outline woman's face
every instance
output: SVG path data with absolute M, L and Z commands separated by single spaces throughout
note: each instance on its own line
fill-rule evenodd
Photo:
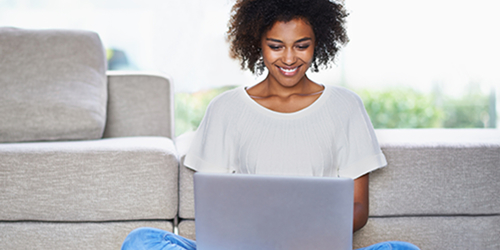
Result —
M 268 32 L 262 37 L 261 46 L 264 63 L 269 71 L 269 80 L 274 81 L 285 87 L 291 87 L 295 86 L 301 81 L 305 79 L 305 74 L 312 62 L 314 54 L 315 42 L 315 37 L 312 27 L 302 19 L 294 19 L 288 22 L 276 22 Z

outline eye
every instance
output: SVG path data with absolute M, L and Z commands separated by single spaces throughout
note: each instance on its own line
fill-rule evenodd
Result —
M 310 47 L 310 44 L 300 44 L 296 46 L 299 50 L 304 50 Z
M 282 45 L 268 44 L 268 47 L 272 50 L 278 50 L 282 48 L 283 47 Z

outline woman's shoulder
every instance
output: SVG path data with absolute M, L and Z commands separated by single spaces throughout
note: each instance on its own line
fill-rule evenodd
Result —
M 329 92 L 330 96 L 329 100 L 337 105 L 340 103 L 343 107 L 345 105 L 354 106 L 359 105 L 363 105 L 362 100 L 358 94 L 357 94 L 353 91 L 344 87 L 338 86 L 331 86 L 331 85 L 326 88 Z

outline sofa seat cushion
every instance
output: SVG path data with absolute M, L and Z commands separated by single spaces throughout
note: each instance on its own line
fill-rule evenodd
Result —
M 96 33 L 84 31 L 52 30 L 29 30 L 13 28 L 0 28 L 0 142 L 44 141 L 61 140 L 97 139 L 102 137 L 106 119 L 107 88 L 106 81 L 106 60 L 102 43 Z
M 79 223 L 55 223 L 33 222 L 0 222 L 0 249 L 44 249 L 65 250 L 84 249 L 107 250 L 116 250 L 121 248 L 121 245 L 128 234 L 133 230 L 140 227 L 154 227 L 173 232 L 173 226 L 171 221 L 135 221 L 131 222 Z
M 0 144 L 0 181 L 1 185 L 0 200 L 0 220 L 7 221 L 108 221 L 154 219 L 174 219 L 177 213 L 178 203 L 178 165 L 176 149 L 172 141 L 164 137 L 128 137 L 126 138 L 106 139 L 91 141 L 23 143 Z
M 353 246 L 355 249 L 386 241 L 405 241 L 416 245 L 421 249 L 443 250 L 456 249 L 468 249 L 495 250 L 500 249 L 500 244 L 498 238 L 500 234 L 500 216 L 458 216 L 404 217 L 378 218 L 370 218 L 366 226 L 359 231 L 355 233 L 353 238 L 354 242 Z
M 181 220 L 178 225 L 178 234 L 182 236 L 192 240 L 196 240 L 196 236 L 195 221 L 193 220 Z

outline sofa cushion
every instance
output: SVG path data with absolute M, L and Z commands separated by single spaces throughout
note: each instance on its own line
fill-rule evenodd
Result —
M 138 220 L 169 220 L 175 218 L 178 210 L 178 165 L 176 149 L 171 139 L 163 137 L 130 137 L 126 138 L 106 139 L 90 141 L 22 143 L 0 144 L 0 221 L 61 221 L 68 222 Z
M 107 89 L 105 72 L 106 68 L 106 61 L 102 44 L 96 33 L 84 31 L 50 30 L 29 30 L 13 28 L 0 28 L 0 142 L 94 139 L 100 138 L 104 130 L 106 115 Z
M 189 132 L 181 135 L 176 138 L 175 141 L 179 156 L 179 165 L 180 163 L 179 172 L 179 217 L 183 219 L 195 219 L 194 202 L 194 185 L 193 176 L 195 172 L 191 169 L 186 167 L 184 164 L 185 156 L 190 147 L 194 137 L 195 132 Z
M 192 240 L 196 240 L 196 236 L 195 221 L 193 220 L 181 220 L 177 226 L 179 235 L 187 238 Z
M 130 222 L 103 222 L 93 223 L 89 222 L 83 223 L 56 223 L 34 222 L 0 222 L 0 249 L 45 249 L 64 250 L 85 249 L 108 250 L 115 250 L 120 249 L 121 245 L 128 234 L 133 230 L 140 227 L 153 227 L 173 232 L 173 226 L 171 221 L 132 221 Z
M 492 129 L 428 129 L 406 130 L 377 130 L 376 132 L 382 149 L 387 158 L 388 166 L 374 172 L 370 176 L 370 216 L 431 215 L 469 215 L 500 214 L 500 200 L 498 196 L 500 188 L 500 130 Z
M 170 78 L 164 76 L 140 73 L 113 71 L 108 71 L 108 103 L 106 127 L 103 138 L 133 136 L 162 136 L 170 138 L 174 138 L 173 113 L 173 90 Z
M 497 239 L 500 234 L 500 216 L 430 216 L 378 218 L 370 218 L 366 226 L 354 234 L 353 238 L 354 242 L 353 246 L 355 249 L 386 241 L 405 241 L 416 245 L 421 249 L 443 250 L 456 249 L 468 249 L 495 250 L 500 249 L 500 241 Z

